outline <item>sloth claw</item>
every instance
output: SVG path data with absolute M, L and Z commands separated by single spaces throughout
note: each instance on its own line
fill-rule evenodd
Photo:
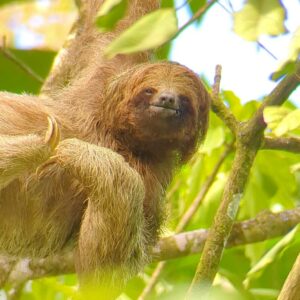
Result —
M 50 149 L 52 155 L 60 141 L 60 131 L 58 125 L 56 121 L 51 115 L 47 116 L 48 126 L 44 138 L 44 142 Z M 56 160 L 55 156 L 51 156 L 48 160 L 39 166 L 36 170 L 36 176 L 40 178 L 43 174 L 46 168 L 55 163 Z
M 52 151 L 54 151 L 60 140 L 60 131 L 58 125 L 56 121 L 52 116 L 48 116 L 47 118 L 48 122 L 48 127 L 45 135 L 44 142 L 50 147 Z

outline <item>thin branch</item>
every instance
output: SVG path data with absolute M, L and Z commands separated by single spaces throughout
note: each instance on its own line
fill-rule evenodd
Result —
M 232 132 L 235 136 L 236 135 L 237 125 L 238 127 L 238 122 L 235 117 L 232 113 L 224 104 L 221 100 L 219 96 L 220 85 L 221 77 L 221 73 L 222 69 L 220 65 L 217 65 L 216 67 L 214 83 L 212 91 L 212 108 L 213 112 L 217 114 L 223 121 Z
M 220 65 L 216 65 L 215 73 L 214 82 L 212 90 L 212 95 L 213 99 L 217 99 L 219 96 L 220 86 L 222 70 L 222 66 Z
M 26 73 L 38 82 L 41 83 L 45 82 L 43 81 L 45 80 L 41 77 L 27 65 L 15 56 L 12 52 L 7 49 L 6 44 L 6 38 L 4 35 L 2 38 L 2 45 L 0 46 L 0 50 L 4 56 L 10 60 Z
M 224 161 L 229 154 L 232 150 L 233 146 L 233 144 L 230 145 L 226 147 L 226 148 L 215 165 L 214 168 L 203 184 L 200 190 L 195 199 L 192 203 L 188 209 L 181 218 L 177 226 L 176 225 L 175 233 L 178 233 L 184 230 L 184 229 L 187 225 L 198 209 L 203 200 L 207 194 L 215 179 L 215 178 L 219 171 Z
M 275 138 L 265 137 L 261 149 L 283 150 L 286 151 L 298 153 L 300 153 L 300 138 L 288 137 Z
M 158 280 L 167 262 L 166 261 L 162 261 L 158 263 L 153 272 L 149 281 L 138 298 L 138 300 L 145 300 L 151 292 Z
M 278 300 L 293 300 L 300 299 L 300 254 L 299 254 L 292 269 L 289 274 L 279 295 Z
M 221 155 L 210 175 L 207 177 L 201 188 L 199 192 L 185 213 L 184 213 L 175 229 L 175 233 L 178 233 L 184 230 L 184 229 L 197 211 L 199 207 L 213 183 L 224 161 L 229 154 L 232 150 L 233 144 L 227 146 L 225 150 Z M 163 261 L 159 262 L 152 274 L 151 278 L 143 290 L 141 294 L 138 299 L 143 300 L 149 295 L 151 291 L 154 287 L 158 280 L 160 275 L 164 268 L 167 262 Z M 217 92 L 217 90 L 214 91 Z
M 62 252 L 46 258 L 27 258 L 21 259 L 10 256 L 0 256 L 0 287 L 6 284 L 21 284 L 28 280 L 51 276 L 56 276 L 75 272 L 73 252 L 71 248 L 68 252 Z M 300 222 L 300 207 L 295 209 L 285 211 L 278 213 L 263 212 L 253 219 L 242 222 L 236 223 L 228 240 L 226 247 L 231 247 L 258 242 L 281 236 L 287 233 Z M 202 229 L 193 231 L 162 238 L 153 249 L 153 261 L 165 260 L 197 254 L 202 250 L 209 232 L 210 231 Z
M 196 20 L 198 19 L 207 12 L 210 7 L 217 2 L 219 1 L 217 0 L 212 0 L 208 2 L 196 12 L 190 20 L 189 20 L 180 28 L 179 29 L 176 35 L 176 36 L 182 32 L 184 30 Z

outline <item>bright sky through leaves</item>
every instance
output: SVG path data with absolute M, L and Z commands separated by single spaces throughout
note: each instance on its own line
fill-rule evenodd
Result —
M 191 26 L 176 39 L 171 55 L 171 59 L 186 65 L 198 73 L 203 75 L 212 83 L 216 64 L 221 64 L 223 68 L 222 80 L 221 84 L 223 89 L 234 90 L 243 102 L 255 99 L 259 99 L 270 92 L 276 84 L 269 79 L 271 73 L 276 70 L 287 57 L 292 34 L 300 24 L 300 0 L 282 0 L 289 13 L 288 18 L 285 24 L 289 32 L 287 34 L 273 38 L 269 37 L 262 37 L 260 41 L 271 53 L 277 57 L 277 60 L 254 42 L 248 42 L 239 37 L 233 32 L 232 16 L 220 5 L 216 4 L 212 8 L 205 16 L 199 28 L 195 25 Z M 188 11 L 184 8 L 178 12 L 180 25 L 189 19 Z M 300 103 L 300 87 L 291 96 L 292 99 L 299 107 Z M 236 11 L 240 9 L 243 3 L 242 0 L 231 1 Z M 230 9 L 228 5 L 228 1 L 220 0 L 223 5 Z M 179 7 L 182 1 L 178 1 L 177 7 Z

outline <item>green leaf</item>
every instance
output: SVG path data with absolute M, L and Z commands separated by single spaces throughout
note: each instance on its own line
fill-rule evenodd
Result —
M 174 0 L 162 0 L 161 2 L 161 6 L 160 6 L 161 8 L 174 7 Z
M 169 43 L 166 43 L 160 47 L 155 51 L 155 60 L 167 60 L 169 56 L 169 54 L 171 50 L 171 43 L 167 42 Z
M 295 238 L 296 235 L 299 231 L 299 223 L 294 229 L 287 234 L 277 243 L 276 243 L 274 247 L 265 254 L 250 270 L 247 274 L 246 278 L 244 282 L 246 286 L 249 286 L 250 281 L 253 279 L 258 277 L 265 268 L 273 262 L 286 247 L 287 246 L 292 243 Z
M 116 39 L 105 49 L 105 55 L 109 58 L 111 58 L 118 54 L 125 54 L 137 52 L 155 48 L 161 45 L 167 41 L 176 33 L 177 29 L 177 20 L 175 10 L 171 8 L 166 8 L 155 11 L 143 17 L 134 24 L 128 29 L 124 32 Z
M 295 129 L 300 128 L 300 109 L 299 109 L 291 112 L 282 119 L 284 120 L 282 120 L 274 131 L 275 135 L 277 136 L 281 136 Z
M 268 126 L 270 129 L 275 130 L 279 124 L 284 118 L 286 116 L 291 112 L 291 110 L 285 107 L 266 107 L 264 110 L 263 114 L 264 116 L 264 120 L 268 125 Z
M 226 102 L 227 102 L 230 108 L 230 109 L 237 118 L 242 108 L 241 102 L 240 98 L 232 91 L 230 90 L 224 90 L 222 93 Z
M 286 60 L 282 62 L 278 70 L 271 75 L 271 79 L 275 81 L 276 81 L 285 75 L 289 74 L 295 71 L 296 67 L 295 61 L 299 58 L 300 50 L 300 27 L 298 27 L 296 31 L 293 34 L 293 35 L 289 48 L 289 54 Z
M 220 147 L 224 144 L 225 140 L 225 132 L 223 127 L 219 126 L 219 127 L 212 129 L 214 130 L 209 130 L 207 136 L 203 145 L 201 146 L 200 151 L 201 153 L 205 153 L 210 154 L 212 150 L 213 150 Z
M 287 60 L 289 61 L 284 62 L 280 68 L 278 70 L 271 74 L 271 80 L 276 81 L 277 81 L 282 78 L 282 77 L 292 73 L 296 70 L 295 61 Z
M 127 1 L 125 0 L 106 0 L 102 5 L 99 11 L 97 16 L 96 23 L 97 27 L 102 31 L 104 31 L 111 30 L 116 24 L 125 14 L 127 6 Z
M 191 9 L 192 14 L 194 14 L 200 10 L 205 4 L 206 6 L 207 1 L 205 0 L 193 0 L 189 2 L 188 3 L 190 11 Z M 202 17 L 206 14 L 202 14 L 204 15 L 202 16 L 196 20 L 196 23 L 199 24 L 202 20 L 203 18 Z
M 28 93 L 37 94 L 42 84 L 38 82 L 13 62 L 9 60 L 4 56 L 0 54 L 0 90 L 4 90 L 17 93 Z M 46 77 L 51 67 L 52 62 L 56 53 L 48 51 L 28 50 L 19 50 L 9 49 L 17 58 L 32 69 L 42 77 L 42 79 Z
M 97 16 L 103 16 L 109 13 L 114 8 L 122 2 L 125 2 L 122 0 L 105 0 L 103 4 L 101 6 L 98 12 Z
M 279 0 L 249 0 L 244 6 L 242 10 L 234 14 L 234 31 L 243 38 L 250 41 L 257 41 L 262 34 L 270 35 L 274 36 L 282 34 L 286 32 L 284 24 L 285 16 L 285 11 Z
M 298 163 L 293 165 L 292 164 L 291 168 L 290 168 L 292 173 L 300 172 L 300 163 Z

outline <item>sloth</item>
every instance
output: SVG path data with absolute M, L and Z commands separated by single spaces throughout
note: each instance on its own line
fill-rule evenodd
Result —
M 207 129 L 210 98 L 208 93 L 196 74 L 183 65 L 171 62 L 150 62 L 147 55 L 136 56 L 136 59 L 123 55 L 106 62 L 98 52 L 108 37 L 90 29 L 81 34 L 69 52 L 81 67 L 89 54 L 80 49 L 74 52 L 83 37 L 92 45 L 93 53 L 97 53 L 100 62 L 95 63 L 95 57 L 91 56 L 92 61 L 85 67 L 79 68 L 74 76 L 65 80 L 66 84 L 61 87 L 56 86 L 52 77 L 52 89 L 40 96 L 18 95 L 5 92 L 0 93 L 0 252 L 21 257 L 45 257 L 71 247 L 75 248 L 75 262 L 76 270 L 83 282 L 93 281 L 106 286 L 115 286 L 124 283 L 149 261 L 149 250 L 157 241 L 164 216 L 164 195 L 175 171 L 191 157 L 204 137 Z M 62 59 L 63 70 L 60 66 L 60 78 L 72 68 L 69 57 Z

